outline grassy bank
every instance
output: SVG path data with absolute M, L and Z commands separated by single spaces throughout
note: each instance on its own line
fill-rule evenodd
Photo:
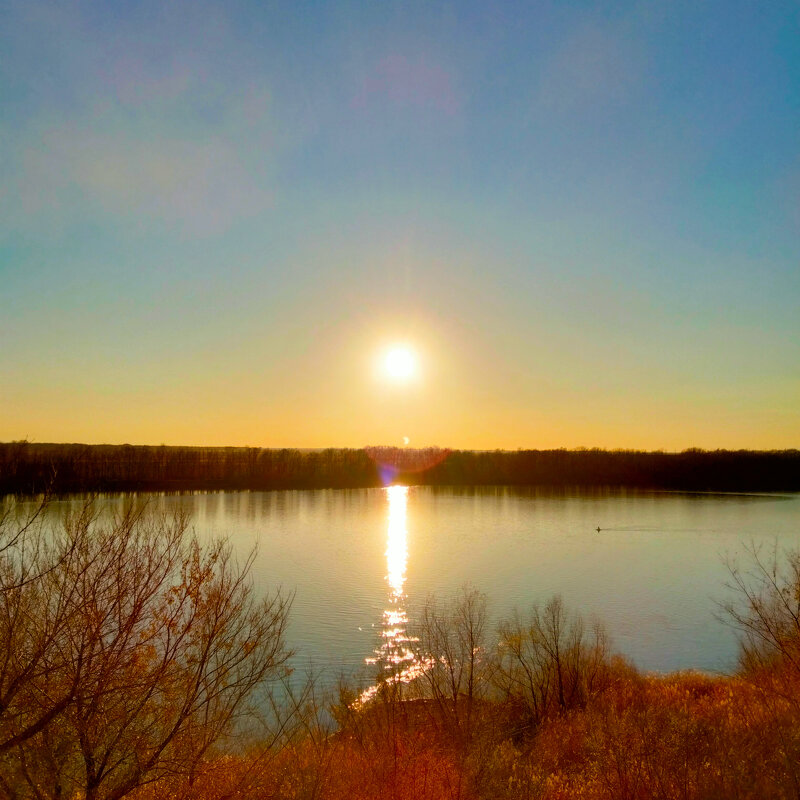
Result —
M 194 797 L 209 800 L 233 796 L 255 800 L 270 798 L 325 798 L 332 800 L 439 798 L 450 800 L 573 800 L 649 800 L 656 798 L 682 800 L 741 799 L 764 800 L 796 798 L 800 752 L 797 692 L 786 698 L 773 692 L 772 679 L 716 678 L 694 674 L 643 677 L 622 663 L 612 668 L 606 689 L 583 708 L 546 719 L 535 730 L 523 735 L 516 731 L 517 710 L 501 703 L 484 704 L 475 716 L 470 731 L 454 731 L 432 705 L 414 713 L 412 703 L 387 699 L 328 738 L 302 737 L 265 761 L 263 755 L 227 756 L 207 762 L 195 782 L 147 787 L 135 796 L 143 798 Z

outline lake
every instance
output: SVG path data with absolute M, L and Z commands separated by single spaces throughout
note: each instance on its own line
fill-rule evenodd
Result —
M 419 487 L 382 489 L 137 495 L 159 508 L 187 507 L 200 538 L 227 537 L 242 558 L 255 546 L 254 580 L 266 589 L 278 586 L 295 593 L 288 643 L 297 650 L 296 664 L 310 663 L 330 676 L 359 671 L 376 652 L 402 651 L 405 630 L 429 595 L 446 598 L 467 584 L 487 594 L 492 620 L 560 593 L 568 607 L 604 621 L 615 649 L 644 670 L 668 671 L 689 668 L 724 672 L 736 666 L 736 633 L 719 619 L 719 603 L 728 598 L 726 559 L 747 563 L 747 547 L 761 547 L 763 552 L 800 546 L 800 495 L 695 494 L 630 491 L 561 491 L 507 488 L 454 489 Z M 54 501 L 48 513 L 54 515 L 83 501 L 77 497 Z M 98 501 L 115 507 L 131 501 L 131 496 L 109 496 Z

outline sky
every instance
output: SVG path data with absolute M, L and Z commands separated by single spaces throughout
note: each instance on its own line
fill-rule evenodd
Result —
M 688 447 L 778 449 L 800 447 L 800 6 L 796 1 L 476 2 L 53 2 L 0 0 L 0 441 L 328 447 L 402 444 L 484 449 L 590 447 L 680 450 Z M 413 352 L 417 371 L 409 380 L 391 380 L 380 367 L 383 352 L 400 342 Z

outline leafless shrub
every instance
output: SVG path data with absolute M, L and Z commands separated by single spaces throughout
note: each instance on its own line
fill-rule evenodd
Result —
M 252 557 L 239 567 L 225 543 L 202 546 L 188 532 L 188 517 L 180 512 L 168 517 L 133 508 L 109 521 L 101 521 L 89 504 L 51 533 L 46 547 L 26 551 L 17 539 L 13 547 L 16 563 L 7 555 L 0 604 L 0 742 L 0 780 L 19 797 L 121 798 L 141 785 L 179 774 L 190 782 L 205 758 L 249 725 L 253 692 L 283 674 L 288 654 L 283 641 L 290 600 L 276 593 L 257 600 L 249 578 Z M 34 576 L 21 584 L 19 574 Z
M 608 657 L 608 638 L 600 623 L 593 623 L 588 631 L 582 617 L 568 613 L 560 596 L 556 595 L 542 607 L 535 605 L 524 619 L 516 612 L 512 618 L 501 623 L 496 666 L 492 680 L 503 698 L 523 710 L 523 724 L 527 727 L 537 726 L 547 716 L 585 705 L 589 697 L 601 688 Z
M 421 681 L 425 695 L 434 701 L 441 719 L 454 731 L 469 738 L 476 703 L 485 693 L 488 661 L 486 657 L 486 623 L 487 619 L 486 596 L 474 589 L 465 587 L 457 597 L 445 602 L 430 597 L 422 610 L 417 630 L 419 661 L 426 665 Z
M 751 545 L 748 552 L 749 564 L 743 569 L 735 560 L 727 563 L 731 579 L 729 586 L 736 593 L 737 601 L 727 603 L 723 607 L 728 619 L 740 632 L 740 666 L 744 672 L 754 672 L 781 661 L 800 678 L 800 551 L 794 550 L 782 553 L 776 547 L 766 556 L 757 545 Z

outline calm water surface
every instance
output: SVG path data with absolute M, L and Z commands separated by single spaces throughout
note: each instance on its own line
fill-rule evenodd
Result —
M 800 495 L 765 496 L 624 492 L 549 492 L 496 488 L 468 490 L 391 487 L 387 489 L 224 493 L 137 496 L 160 508 L 187 507 L 200 538 L 226 536 L 243 557 L 257 546 L 254 579 L 266 589 L 278 586 L 295 593 L 289 636 L 300 663 L 309 662 L 331 674 L 355 672 L 377 654 L 406 664 L 406 629 L 428 595 L 449 596 L 467 584 L 487 593 L 492 620 L 559 592 L 570 607 L 605 621 L 615 648 L 646 670 L 700 669 L 725 672 L 736 664 L 736 634 L 716 618 L 719 602 L 726 600 L 727 558 L 746 562 L 746 547 L 800 548 Z M 81 501 L 76 498 L 54 502 L 50 514 Z M 100 501 L 121 506 L 132 498 L 112 497 Z

